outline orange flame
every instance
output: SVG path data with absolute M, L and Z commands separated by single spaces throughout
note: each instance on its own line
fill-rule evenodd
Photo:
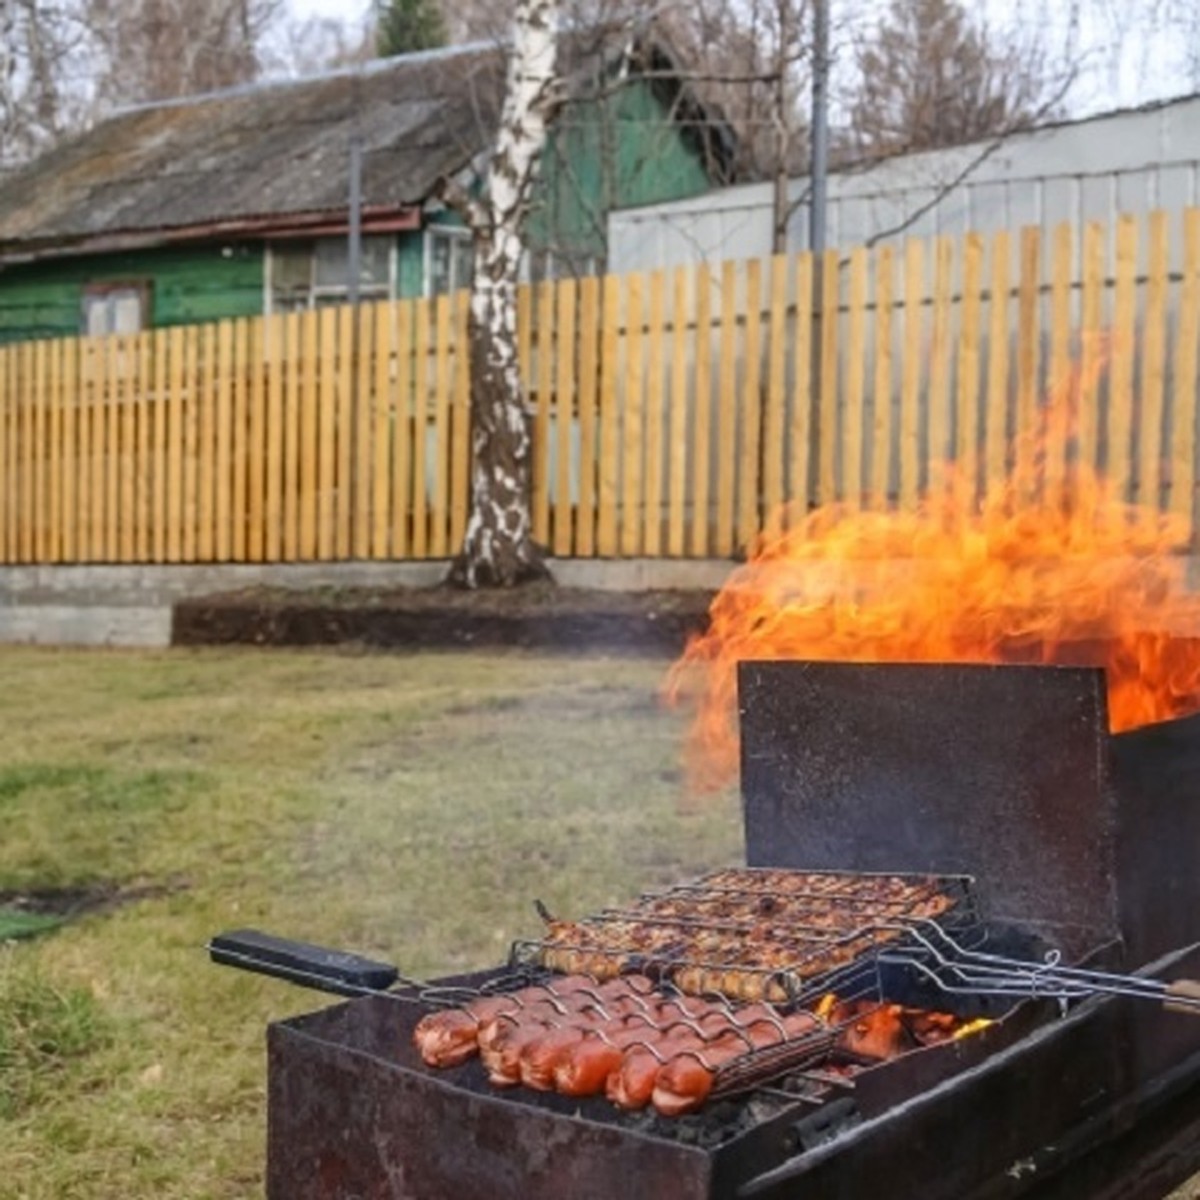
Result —
M 1072 423 L 1062 404 L 1047 407 L 1040 430 L 1015 449 L 1013 468 L 978 497 L 973 471 L 948 469 L 913 512 L 859 511 L 837 505 L 783 517 L 784 533 L 764 537 L 711 603 L 709 630 L 692 639 L 667 680 L 668 697 L 693 696 L 699 701 L 686 755 L 692 784 L 702 789 L 721 786 L 735 776 L 737 766 L 736 663 L 749 659 L 1046 663 L 1103 666 L 1106 670 L 1110 726 L 1115 732 L 1200 709 L 1200 644 L 1185 639 L 1200 632 L 1200 599 L 1185 586 L 1189 522 L 1180 516 L 1125 504 L 1099 475 L 1085 466 L 1066 438 L 1053 455 L 1045 451 Z

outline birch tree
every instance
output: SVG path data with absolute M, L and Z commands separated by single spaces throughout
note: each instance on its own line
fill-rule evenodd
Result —
M 450 573 L 451 581 L 467 587 L 509 586 L 547 574 L 540 551 L 531 538 L 531 435 L 518 363 L 516 330 L 517 290 L 523 251 L 523 231 L 530 204 L 530 193 L 547 140 L 549 121 L 562 100 L 557 68 L 559 0 L 517 0 L 505 93 L 496 139 L 487 167 L 483 192 L 477 195 L 455 179 L 443 183 L 443 198 L 462 215 L 472 234 L 474 257 L 468 321 L 472 439 L 471 501 L 463 548 Z

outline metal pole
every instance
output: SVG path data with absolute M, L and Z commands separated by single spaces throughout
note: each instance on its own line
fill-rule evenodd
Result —
M 828 140 L 829 0 L 813 0 L 813 63 L 811 127 L 810 198 L 810 250 L 816 255 L 825 249 Z
M 823 437 L 832 436 L 833 430 L 821 429 L 820 387 L 822 375 L 823 321 L 837 321 L 836 311 L 826 317 L 821 308 L 824 287 L 823 254 L 826 244 L 826 206 L 828 139 L 829 0 L 813 0 L 812 81 L 809 224 L 809 245 L 813 263 L 811 310 L 813 314 L 813 324 L 810 361 L 811 367 L 809 397 L 810 412 L 809 485 L 813 490 L 810 496 L 794 498 L 807 509 L 813 498 L 819 498 L 832 481 L 819 480 L 820 457 L 819 450 Z
M 362 173 L 362 139 L 356 134 L 352 138 L 350 147 L 348 223 L 347 294 L 349 303 L 356 306 L 359 300 L 361 249 Z

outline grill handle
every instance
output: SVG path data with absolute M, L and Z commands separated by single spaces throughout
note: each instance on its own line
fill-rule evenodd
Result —
M 393 966 L 353 954 L 275 936 L 253 929 L 240 929 L 219 934 L 210 941 L 208 948 L 212 962 L 281 979 L 310 989 L 346 996 L 358 996 L 386 991 L 398 979 L 398 970 Z

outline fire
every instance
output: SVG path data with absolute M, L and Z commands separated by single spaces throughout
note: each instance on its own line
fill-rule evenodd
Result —
M 839 1047 L 862 1058 L 887 1061 L 915 1049 L 963 1039 L 981 1031 L 995 1022 L 985 1018 L 966 1019 L 947 1013 L 867 1000 L 842 1001 L 833 993 L 827 993 L 814 1008 L 815 1015 L 840 1029 L 837 1041 Z
M 1051 404 L 1036 435 L 1014 447 L 1012 468 L 979 496 L 974 472 L 947 468 L 914 511 L 860 511 L 833 504 L 807 514 L 788 511 L 780 535 L 764 536 L 711 604 L 709 631 L 692 639 L 666 682 L 669 697 L 694 696 L 699 701 L 687 753 L 691 782 L 700 789 L 719 787 L 734 777 L 737 768 L 736 663 L 749 659 L 1049 663 L 1106 667 L 1110 727 L 1116 732 L 1200 709 L 1200 644 L 1179 635 L 1200 635 L 1200 597 L 1186 587 L 1187 519 L 1124 503 L 1103 478 L 1080 462 L 1067 438 L 1057 460 L 1046 454 L 1047 433 L 1070 428 L 1070 414 Z

